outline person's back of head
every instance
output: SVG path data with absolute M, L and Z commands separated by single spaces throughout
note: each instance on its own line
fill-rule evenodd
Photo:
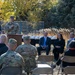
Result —
M 30 36 L 23 36 L 23 40 L 25 44 L 30 44 L 31 41 Z
M 8 42 L 8 46 L 9 50 L 15 50 L 17 46 L 17 40 L 16 40 L 12 38 L 10 38 Z
M 8 40 L 7 35 L 3 34 L 1 34 L 0 41 L 0 43 L 2 43 L 6 44 Z

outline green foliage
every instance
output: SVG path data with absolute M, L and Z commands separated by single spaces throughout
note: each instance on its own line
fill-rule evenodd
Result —
M 37 21 L 44 20 L 44 16 L 45 18 L 46 16 L 49 11 L 53 6 L 53 3 L 55 6 L 55 2 L 54 2 L 51 0 L 3 0 L 5 1 L 1 0 L 0 1 L 0 2 L 4 2 L 3 3 L 1 6 L 1 11 L 2 19 L 4 20 L 8 20 L 10 15 L 14 15 L 16 18 L 16 20 L 25 21 L 25 20 L 32 21 Z
M 12 5 L 6 1 L 4 2 L 0 1 L 1 6 L 0 7 L 1 11 L 0 9 L 0 16 L 1 16 L 0 20 L 8 20 L 8 19 L 10 15 L 14 15 L 14 11 Z
M 60 28 L 60 27 L 64 27 L 68 28 L 73 27 L 74 29 L 75 25 L 75 0 L 59 0 L 59 1 L 57 6 L 52 8 L 49 12 L 47 16 L 47 20 L 45 20 L 46 24 L 48 24 L 48 28 L 50 26 L 51 27 L 52 26 Z

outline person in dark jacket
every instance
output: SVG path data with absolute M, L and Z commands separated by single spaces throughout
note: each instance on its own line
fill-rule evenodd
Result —
M 38 55 L 41 55 L 41 51 L 46 51 L 46 55 L 49 55 L 51 43 L 51 39 L 48 37 L 48 33 L 46 32 L 44 32 L 44 36 L 40 39 L 39 43 L 40 47 L 38 47 L 37 51 L 38 49 Z
M 7 36 L 4 34 L 3 33 L 0 37 L 0 55 L 1 55 L 7 51 L 8 49 L 7 45 L 6 47 L 7 40 Z
M 75 40 L 75 36 L 74 32 L 70 32 L 70 37 L 67 42 L 67 50 L 68 48 L 69 43 L 73 40 Z
M 65 52 L 63 57 L 66 56 L 70 56 L 75 57 L 75 40 L 73 40 L 69 43 L 68 47 L 69 46 L 68 50 L 66 51 Z M 61 59 L 59 59 L 56 63 L 56 64 L 58 67 L 61 63 L 62 62 L 62 67 L 71 66 L 75 66 L 75 63 L 72 63 L 61 61 Z
M 69 50 L 66 51 L 64 55 L 65 56 L 71 56 L 75 57 L 75 40 L 72 40 L 69 44 Z M 75 63 L 63 62 L 63 66 L 62 64 L 63 67 L 70 66 L 75 66 Z
M 57 38 L 54 42 L 54 50 L 53 48 L 54 59 L 56 62 L 59 58 L 59 54 L 62 54 L 64 51 L 65 43 L 65 39 L 64 41 L 63 37 L 61 33 L 58 33 L 57 36 Z

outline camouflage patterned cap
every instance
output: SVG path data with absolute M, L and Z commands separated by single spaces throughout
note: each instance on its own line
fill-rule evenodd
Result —
M 23 36 L 23 40 L 30 40 L 30 36 Z
M 10 38 L 8 42 L 8 43 L 12 44 L 16 44 L 17 42 L 18 41 L 12 38 Z

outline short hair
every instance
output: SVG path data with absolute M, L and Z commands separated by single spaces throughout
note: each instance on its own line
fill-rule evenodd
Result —
M 69 48 L 75 48 L 75 40 L 72 40 L 69 44 Z
M 22 37 L 23 39 L 24 40 L 30 40 L 31 39 L 30 36 L 26 35 L 28 36 L 24 36 Z
M 48 32 L 46 31 L 42 32 L 48 34 Z
M 5 34 L 1 34 L 0 39 L 1 42 L 4 43 L 7 41 L 7 35 Z
M 74 35 L 74 32 L 70 32 L 70 35 Z
M 11 45 L 17 44 L 17 40 L 16 40 L 12 38 L 10 38 L 8 42 L 8 43 L 13 44 Z
M 14 16 L 10 16 L 10 19 L 14 19 Z

